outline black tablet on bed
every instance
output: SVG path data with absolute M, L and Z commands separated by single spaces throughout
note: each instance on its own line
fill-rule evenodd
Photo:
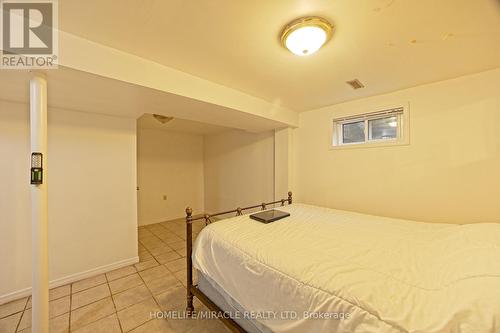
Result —
M 273 210 L 269 210 L 253 214 L 250 215 L 250 218 L 263 223 L 268 223 L 287 217 L 291 215 L 289 213 L 278 210 L 272 209 Z

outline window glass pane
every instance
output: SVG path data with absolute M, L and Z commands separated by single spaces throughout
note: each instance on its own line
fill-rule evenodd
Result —
M 369 133 L 369 140 L 376 140 L 393 139 L 397 138 L 397 127 L 398 123 L 397 120 L 397 116 L 388 117 L 370 120 L 368 121 Z
M 343 136 L 343 143 L 349 143 L 364 142 L 365 140 L 365 134 L 364 121 L 357 121 L 359 122 L 348 123 L 341 125 L 343 126 L 342 130 Z

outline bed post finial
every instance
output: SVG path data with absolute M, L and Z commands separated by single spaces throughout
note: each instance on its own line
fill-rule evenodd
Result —
M 192 251 L 192 208 L 188 207 L 185 209 L 186 215 L 186 244 L 187 242 L 186 250 L 187 272 L 187 299 L 186 297 L 187 302 L 186 311 L 188 316 L 191 316 L 194 310 L 193 303 L 193 294 L 191 290 L 193 286 L 192 265 L 192 257 L 191 259 Z
M 288 193 L 288 204 L 292 204 L 292 193 L 290 190 Z

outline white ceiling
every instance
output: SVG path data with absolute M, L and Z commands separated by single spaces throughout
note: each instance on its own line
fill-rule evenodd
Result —
M 170 131 L 195 134 L 204 135 L 209 135 L 221 133 L 230 130 L 230 128 L 194 121 L 187 120 L 178 118 L 175 118 L 165 123 L 162 123 L 155 119 L 152 114 L 143 114 L 137 121 L 137 127 L 141 129 L 149 129 Z
M 76 111 L 96 113 L 122 117 L 138 118 L 145 113 L 154 113 L 193 121 L 199 123 L 206 123 L 206 127 L 196 126 L 190 123 L 191 130 L 205 131 L 213 131 L 222 127 L 240 129 L 253 132 L 265 131 L 285 126 L 282 123 L 217 105 L 199 101 L 185 97 L 119 81 L 75 70 L 64 68 L 60 66 L 58 70 L 47 70 L 46 74 L 48 85 L 48 103 L 49 107 Z M 29 103 L 29 81 L 32 74 L 27 71 L 11 70 L 0 70 L 0 99 L 13 102 Z
M 500 66 L 500 6 L 498 0 L 274 0 L 199 0 L 195 1 L 175 0 L 162 1 L 112 0 L 65 0 L 59 2 L 61 30 L 131 53 L 264 99 L 300 111 L 459 76 Z M 310 57 L 295 57 L 281 47 L 278 38 L 281 28 L 291 20 L 304 15 L 320 15 L 330 20 L 336 27 L 333 38 L 323 49 Z M 361 80 L 367 88 L 354 91 L 344 83 L 355 78 Z

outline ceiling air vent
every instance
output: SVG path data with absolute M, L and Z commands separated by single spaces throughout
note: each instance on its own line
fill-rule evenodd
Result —
M 353 79 L 355 80 L 348 81 L 346 82 L 349 86 L 355 90 L 360 89 L 366 87 L 357 79 Z

